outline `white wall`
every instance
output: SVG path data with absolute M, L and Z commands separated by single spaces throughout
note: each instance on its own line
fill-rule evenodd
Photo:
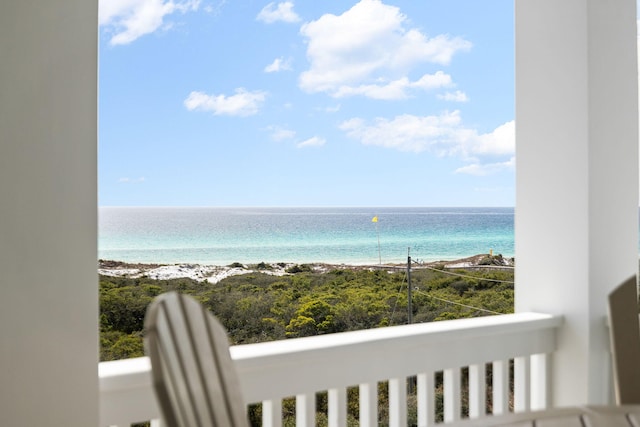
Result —
M 0 4 L 0 425 L 4 427 L 21 426 L 97 426 L 97 294 L 96 251 L 97 111 L 97 0 L 63 0 L 59 1 L 3 0 Z
M 560 350 L 553 360 L 554 382 L 552 386 L 552 401 L 558 405 L 606 402 L 609 397 L 607 370 L 608 338 L 604 324 L 606 313 L 606 296 L 611 289 L 638 270 L 638 121 L 636 25 L 636 0 L 516 0 L 516 147 L 517 161 L 516 184 L 516 310 L 564 314 L 566 322 L 560 333 Z

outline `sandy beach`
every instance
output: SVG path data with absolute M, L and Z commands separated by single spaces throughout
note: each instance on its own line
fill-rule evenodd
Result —
M 298 264 L 296 263 L 285 263 L 235 264 L 228 266 L 220 266 L 182 263 L 178 264 L 141 264 L 107 260 L 99 260 L 98 271 L 99 275 L 134 278 L 146 277 L 156 280 L 163 280 L 181 278 L 187 278 L 203 282 L 205 281 L 214 284 L 230 276 L 258 272 L 275 275 L 286 275 L 288 269 Z M 444 267 L 449 269 L 478 267 L 489 256 L 486 254 L 480 254 L 457 260 L 445 260 L 413 265 L 412 268 Z M 339 268 L 364 269 L 375 269 L 386 268 L 392 270 L 406 268 L 406 264 L 389 264 L 359 265 L 312 263 L 306 265 L 310 266 L 314 272 L 324 272 Z M 487 267 L 513 267 L 513 258 L 503 258 L 498 255 L 492 258 L 496 261 Z

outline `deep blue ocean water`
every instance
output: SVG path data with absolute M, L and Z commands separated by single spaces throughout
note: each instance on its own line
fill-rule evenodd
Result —
M 357 264 L 406 263 L 408 253 L 416 261 L 451 260 L 488 252 L 514 257 L 514 208 L 369 208 L 273 208 L 101 207 L 99 211 L 99 258 L 130 262 L 157 263 L 193 263 L 217 265 L 227 265 L 234 262 L 249 264 L 263 262 L 275 262 Z M 378 216 L 378 223 L 372 222 L 374 216 Z

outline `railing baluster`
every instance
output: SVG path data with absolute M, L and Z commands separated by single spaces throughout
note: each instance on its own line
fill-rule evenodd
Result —
M 516 408 L 544 409 L 549 406 L 549 381 L 551 373 L 551 356 L 557 345 L 556 331 L 562 321 L 560 317 L 531 313 L 517 314 L 383 328 L 267 343 L 232 346 L 230 350 L 248 403 L 263 403 L 263 427 L 282 427 L 284 421 L 282 413 L 283 399 L 305 390 L 305 394 L 296 397 L 296 421 L 298 427 L 311 427 L 315 425 L 316 391 L 329 390 L 329 401 L 344 401 L 350 384 L 359 384 L 360 422 L 361 427 L 376 427 L 378 423 L 378 381 L 389 381 L 389 416 L 392 427 L 405 427 L 407 423 L 407 375 L 416 375 L 418 422 L 420 426 L 435 427 L 435 373 L 446 369 L 447 420 L 460 418 L 460 377 L 462 368 L 469 365 L 470 403 L 470 418 L 482 417 L 486 410 L 486 360 L 493 360 L 493 413 L 509 412 L 509 358 L 515 356 Z M 158 418 L 160 413 L 153 393 L 151 367 L 147 357 L 100 363 L 100 425 L 126 427 L 139 420 Z M 344 425 L 347 417 L 345 403 L 329 403 L 331 425 Z M 529 360 L 529 368 L 521 364 L 520 358 Z M 529 375 L 529 383 L 521 381 Z
M 305 394 L 301 394 L 296 396 L 296 427 L 315 427 L 315 395 L 311 393 L 307 393 Z
M 342 388 L 328 390 L 328 427 L 339 427 L 346 426 L 347 412 L 347 399 L 346 390 Z
M 509 390 L 509 362 L 504 360 L 493 361 L 493 414 L 495 415 L 507 413 L 509 410 L 508 406 Z
M 525 356 L 521 357 L 514 358 L 514 412 L 523 412 L 530 409 L 530 362 L 529 357 Z
M 417 399 L 418 425 L 421 427 L 433 426 L 435 423 L 435 413 L 434 409 L 435 393 L 435 389 L 434 372 L 422 373 L 417 375 Z
M 443 374 L 444 396 L 444 422 L 452 422 L 460 419 L 460 368 L 445 369 Z
M 389 380 L 389 427 L 403 427 L 407 425 L 407 403 L 406 399 L 407 395 L 407 387 L 406 378 L 395 378 Z
M 359 385 L 359 419 L 361 427 L 374 427 L 378 425 L 378 420 L 377 407 L 378 403 L 377 398 L 378 394 L 377 389 L 377 383 L 365 383 Z
M 484 364 L 469 365 L 469 418 L 477 418 L 486 414 L 486 373 Z
M 550 357 L 546 354 L 537 354 L 531 356 L 531 386 L 532 390 L 531 395 L 531 403 L 530 405 L 532 410 L 542 410 L 547 409 L 549 402 L 549 379 L 551 375 Z
M 282 427 L 282 401 L 279 399 L 273 399 L 271 400 L 266 400 L 262 402 L 262 423 L 263 427 Z

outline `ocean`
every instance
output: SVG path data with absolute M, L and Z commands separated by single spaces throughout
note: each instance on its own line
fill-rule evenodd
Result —
M 227 265 L 236 262 L 245 264 L 286 262 L 303 263 L 322 262 L 326 263 L 360 265 L 384 263 L 405 263 L 409 254 L 416 261 L 454 260 L 491 251 L 506 257 L 514 256 L 514 208 L 422 208 L 418 207 L 384 208 L 363 207 L 353 208 L 268 208 L 250 207 L 246 208 L 144 207 L 99 207 L 99 259 L 139 263 Z

